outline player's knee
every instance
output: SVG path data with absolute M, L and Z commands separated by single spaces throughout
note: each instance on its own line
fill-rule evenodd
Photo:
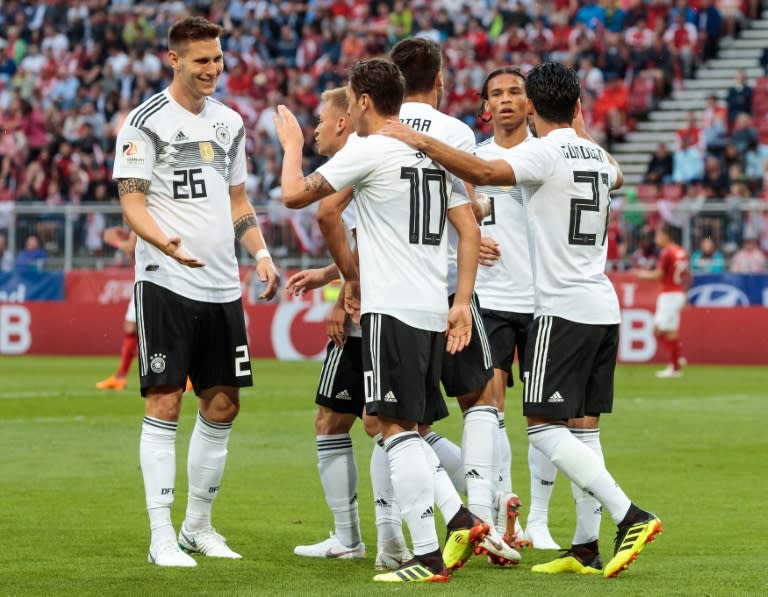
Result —
M 169 391 L 171 392 L 150 392 L 145 399 L 145 412 L 147 416 L 166 421 L 177 421 L 179 417 L 181 401 L 181 392 Z
M 319 407 L 315 420 L 315 430 L 317 435 L 335 435 L 348 433 L 351 428 L 355 418 L 352 414 L 338 413 L 324 407 Z
M 378 417 L 365 415 L 363 418 L 363 423 L 364 429 L 367 435 L 372 438 L 376 436 L 380 431 L 380 427 Z

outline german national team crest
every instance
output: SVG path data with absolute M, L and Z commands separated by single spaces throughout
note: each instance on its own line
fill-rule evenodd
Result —
M 166 355 L 158 353 L 151 356 L 150 367 L 153 372 L 159 374 L 164 372 L 166 368 Z
M 203 162 L 208 163 L 213 163 L 215 155 L 211 142 L 199 142 L 199 150 L 200 156 Z
M 222 123 L 217 123 L 214 125 L 215 131 L 215 136 L 219 144 L 225 147 L 229 146 L 231 142 L 231 135 L 226 125 Z

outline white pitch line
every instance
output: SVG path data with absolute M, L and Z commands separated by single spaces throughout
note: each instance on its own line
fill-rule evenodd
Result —
M 61 391 L 50 391 L 46 392 L 38 391 L 20 391 L 18 392 L 0 392 L 0 400 L 5 399 L 20 399 L 39 398 L 60 397 L 64 395 Z

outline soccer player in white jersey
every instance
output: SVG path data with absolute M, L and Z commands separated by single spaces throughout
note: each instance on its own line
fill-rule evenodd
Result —
M 357 62 L 350 70 L 347 91 L 350 116 L 358 135 L 323 166 L 305 178 L 301 170 L 302 131 L 293 114 L 280 105 L 274 120 L 285 152 L 281 181 L 284 199 L 314 200 L 354 184 L 358 213 L 357 244 L 359 254 L 364 373 L 367 412 L 378 416 L 385 449 L 388 453 L 393 487 L 413 542 L 414 559 L 393 572 L 375 576 L 377 582 L 446 582 L 451 569 L 459 567 L 490 529 L 464 507 L 457 493 L 438 503 L 449 530 L 445 551 L 441 554 L 434 522 L 436 455 L 418 434 L 417 425 L 424 413 L 427 396 L 438 383 L 443 349 L 455 353 L 470 343 L 472 324 L 470 305 L 479 249 L 479 231 L 462 185 L 430 159 L 399 142 L 377 135 L 388 119 L 398 117 L 404 91 L 404 78 L 395 65 L 380 59 Z M 459 234 L 458 281 L 454 306 L 447 308 L 447 249 L 444 231 L 449 219 Z M 349 282 L 356 272 L 344 272 Z
M 463 413 L 463 429 L 461 449 L 431 430 L 431 425 L 446 409 L 441 392 L 429 399 L 434 408 L 421 422 L 420 431 L 438 455 L 442 464 L 451 475 L 457 488 L 465 489 L 468 508 L 490 525 L 491 531 L 478 548 L 496 565 L 516 565 L 520 560 L 520 554 L 506 543 L 495 530 L 493 514 L 497 471 L 496 458 L 499 423 L 493 386 L 492 357 L 477 297 L 473 295 L 472 307 L 473 323 L 472 338 L 468 347 L 455 355 L 444 353 L 441 378 L 446 394 L 457 398 Z M 405 98 L 399 113 L 400 121 L 457 148 L 470 152 L 475 143 L 474 131 L 464 123 L 437 110 L 443 97 L 442 52 L 439 44 L 431 40 L 415 37 L 400 41 L 391 50 L 390 57 L 403 74 L 406 86 Z M 453 302 L 456 283 L 456 252 L 457 238 L 453 226 L 447 228 L 448 240 L 448 285 L 449 305 Z M 509 444 L 506 434 L 502 431 L 508 450 Z M 453 460 L 461 465 L 451 467 Z
M 334 531 L 328 539 L 315 544 L 296 546 L 294 553 L 301 556 L 337 559 L 362 559 L 366 552 L 361 536 L 358 508 L 358 473 L 349 432 L 357 417 L 363 417 L 364 400 L 360 326 L 352 322 L 344 309 L 343 288 L 327 319 L 329 341 L 315 400 L 318 407 L 315 423 L 319 475 L 327 503 L 334 516 Z M 353 131 L 352 124 L 347 114 L 347 99 L 344 87 L 322 92 L 315 138 L 318 154 L 330 157 L 342 148 Z M 406 547 L 397 506 L 391 498 L 378 497 L 376 502 L 385 501 L 377 510 L 377 528 L 379 536 L 376 564 L 378 568 L 397 568 L 412 557 Z M 339 277 L 338 267 L 332 264 L 324 268 L 301 271 L 287 280 L 286 291 L 298 294 L 323 286 Z M 375 496 L 382 493 L 379 485 L 391 486 L 386 459 L 371 457 L 371 475 Z M 355 204 L 351 202 L 342 215 L 347 230 L 351 232 L 356 228 Z M 389 521 L 396 517 L 396 524 L 380 525 L 378 513 L 385 507 L 389 510 Z M 367 419 L 366 431 L 372 436 L 378 432 L 378 421 L 371 417 L 372 426 Z M 350 197 L 351 188 L 339 192 L 341 201 Z M 374 454 L 381 450 L 374 448 Z
M 476 291 L 480 298 L 483 319 L 490 343 L 494 364 L 495 388 L 502 430 L 506 388 L 515 385 L 512 368 L 516 352 L 522 380 L 527 331 L 533 319 L 534 293 L 526 227 L 526 220 L 521 186 L 480 186 L 475 191 L 489 197 L 492 212 L 482 221 L 481 264 L 488 266 L 478 268 Z M 529 446 L 528 459 L 530 474 L 531 499 L 528 519 L 524 533 L 508 524 L 509 512 L 519 507 L 519 499 L 513 494 L 510 471 L 511 459 L 508 443 L 500 445 L 499 502 L 497 527 L 509 540 L 521 545 L 531 544 L 538 549 L 559 549 L 548 529 L 548 508 L 556 474 L 555 466 L 536 448 Z M 523 143 L 529 137 L 527 99 L 525 92 L 525 77 L 517 67 L 507 66 L 490 71 L 481 90 L 481 115 L 488 114 L 493 130 L 493 136 L 474 147 L 473 154 L 487 160 L 501 158 L 509 149 Z
M 574 71 L 558 63 L 544 63 L 532 69 L 526 76 L 526 90 L 535 128 L 540 136 L 510 150 L 499 160 L 487 161 L 454 149 L 393 120 L 382 132 L 406 142 L 430 156 L 458 176 L 476 185 L 523 185 L 535 292 L 535 318 L 526 345 L 524 414 L 527 418 L 529 442 L 546 455 L 573 483 L 596 498 L 610 514 L 618 529 L 613 556 L 603 568 L 596 540 L 572 546 L 561 559 L 565 564 L 553 567 L 552 572 L 600 573 L 611 578 L 622 572 L 663 528 L 660 518 L 634 505 L 605 468 L 601 455 L 576 438 L 567 427 L 569 421 L 581 420 L 586 429 L 596 429 L 600 414 L 612 410 L 613 379 L 618 346 L 619 303 L 614 288 L 604 272 L 607 254 L 606 236 L 609 208 L 609 191 L 622 185 L 624 179 L 614 159 L 590 139 L 583 126 L 580 110 L 578 77 Z M 577 535 L 591 537 L 592 528 L 577 529 Z
M 211 508 L 222 479 L 232 423 L 239 411 L 239 388 L 252 385 L 238 265 L 234 249 L 236 239 L 256 258 L 256 274 L 267 284 L 261 298 L 274 296 L 279 280 L 245 191 L 245 131 L 240 115 L 211 98 L 223 68 L 219 26 L 199 17 L 188 17 L 170 27 L 168 61 L 174 75 L 170 86 L 131 111 L 118 135 L 114 173 L 126 222 L 137 233 L 135 301 L 137 310 L 141 392 L 146 401 L 140 444 L 140 459 L 151 531 L 148 561 L 160 566 L 193 567 L 197 561 L 182 551 L 223 558 L 240 558 L 211 525 Z M 175 491 L 175 440 L 183 390 L 188 373 L 199 400 L 199 412 L 189 445 L 188 464 L 189 491 L 186 514 L 177 541 L 170 515 Z

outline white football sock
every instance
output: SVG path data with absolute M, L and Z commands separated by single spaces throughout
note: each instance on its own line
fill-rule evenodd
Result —
M 347 433 L 334 435 L 320 435 L 316 436 L 319 473 L 327 504 L 334 515 L 335 533 L 340 542 L 347 547 L 355 547 L 361 540 L 357 493 L 358 483 L 358 472 L 350 435 Z
M 187 530 L 192 531 L 205 529 L 211 526 L 211 511 L 213 502 L 218 493 L 225 466 L 227 455 L 227 446 L 233 423 L 220 423 L 207 420 L 199 413 L 190 440 L 187 465 L 189 489 L 188 500 L 184 525 Z
M 443 467 L 432 447 L 423 440 L 422 447 L 428 464 L 434 475 L 434 493 L 435 501 L 446 523 L 450 521 L 460 509 L 463 504 L 459 495 L 455 487 L 447 473 Z
M 577 439 L 562 425 L 543 424 L 528 428 L 529 442 L 550 458 L 554 465 L 573 482 L 593 494 L 610 513 L 613 520 L 618 524 L 626 515 L 631 502 L 592 450 Z
M 528 462 L 530 473 L 530 505 L 528 518 L 526 524 L 536 523 L 546 527 L 548 523 L 548 509 L 556 478 L 557 470 L 547 456 L 531 444 L 529 444 L 528 453 Z
M 460 447 L 448 439 L 434 432 L 430 432 L 423 438 L 432 448 L 436 454 L 442 466 L 449 476 L 456 490 L 461 494 L 466 495 L 466 486 L 461 451 Z
M 406 544 L 402 528 L 402 520 L 399 506 L 395 497 L 390 477 L 390 468 L 387 454 L 383 447 L 380 433 L 375 438 L 370 465 L 370 473 L 374 502 L 374 509 L 377 531 L 377 542 L 378 550 L 391 554 L 400 554 L 405 550 Z
M 493 525 L 493 502 L 495 498 L 498 473 L 496 443 L 498 424 L 497 408 L 485 406 L 475 406 L 467 410 L 464 414 L 462 449 L 467 490 L 467 508 L 477 516 Z
M 400 505 L 402 514 L 409 528 L 415 556 L 433 552 L 439 548 L 434 518 L 434 478 L 426 457 L 422 439 L 417 432 L 403 432 L 394 435 L 385 440 L 384 446 L 389 458 L 391 478 L 397 500 Z
M 143 420 L 140 441 L 140 464 L 145 488 L 146 504 L 149 516 L 152 542 L 159 540 L 176 540 L 171 518 L 171 507 L 173 503 L 176 465 L 175 454 L 175 442 L 178 423 L 145 416 Z
M 504 412 L 498 412 L 497 439 L 498 477 L 498 483 L 497 487 L 499 492 L 506 494 L 512 493 L 511 464 L 511 449 L 509 440 L 505 426 L 505 416 Z
M 571 486 L 576 508 L 576 526 L 572 542 L 573 546 L 593 542 L 599 539 L 602 508 L 598 500 L 572 482 Z M 600 463 L 604 466 L 604 462 L 599 435 L 599 428 L 591 429 L 571 428 L 570 432 L 580 441 L 591 449 L 599 459 Z

